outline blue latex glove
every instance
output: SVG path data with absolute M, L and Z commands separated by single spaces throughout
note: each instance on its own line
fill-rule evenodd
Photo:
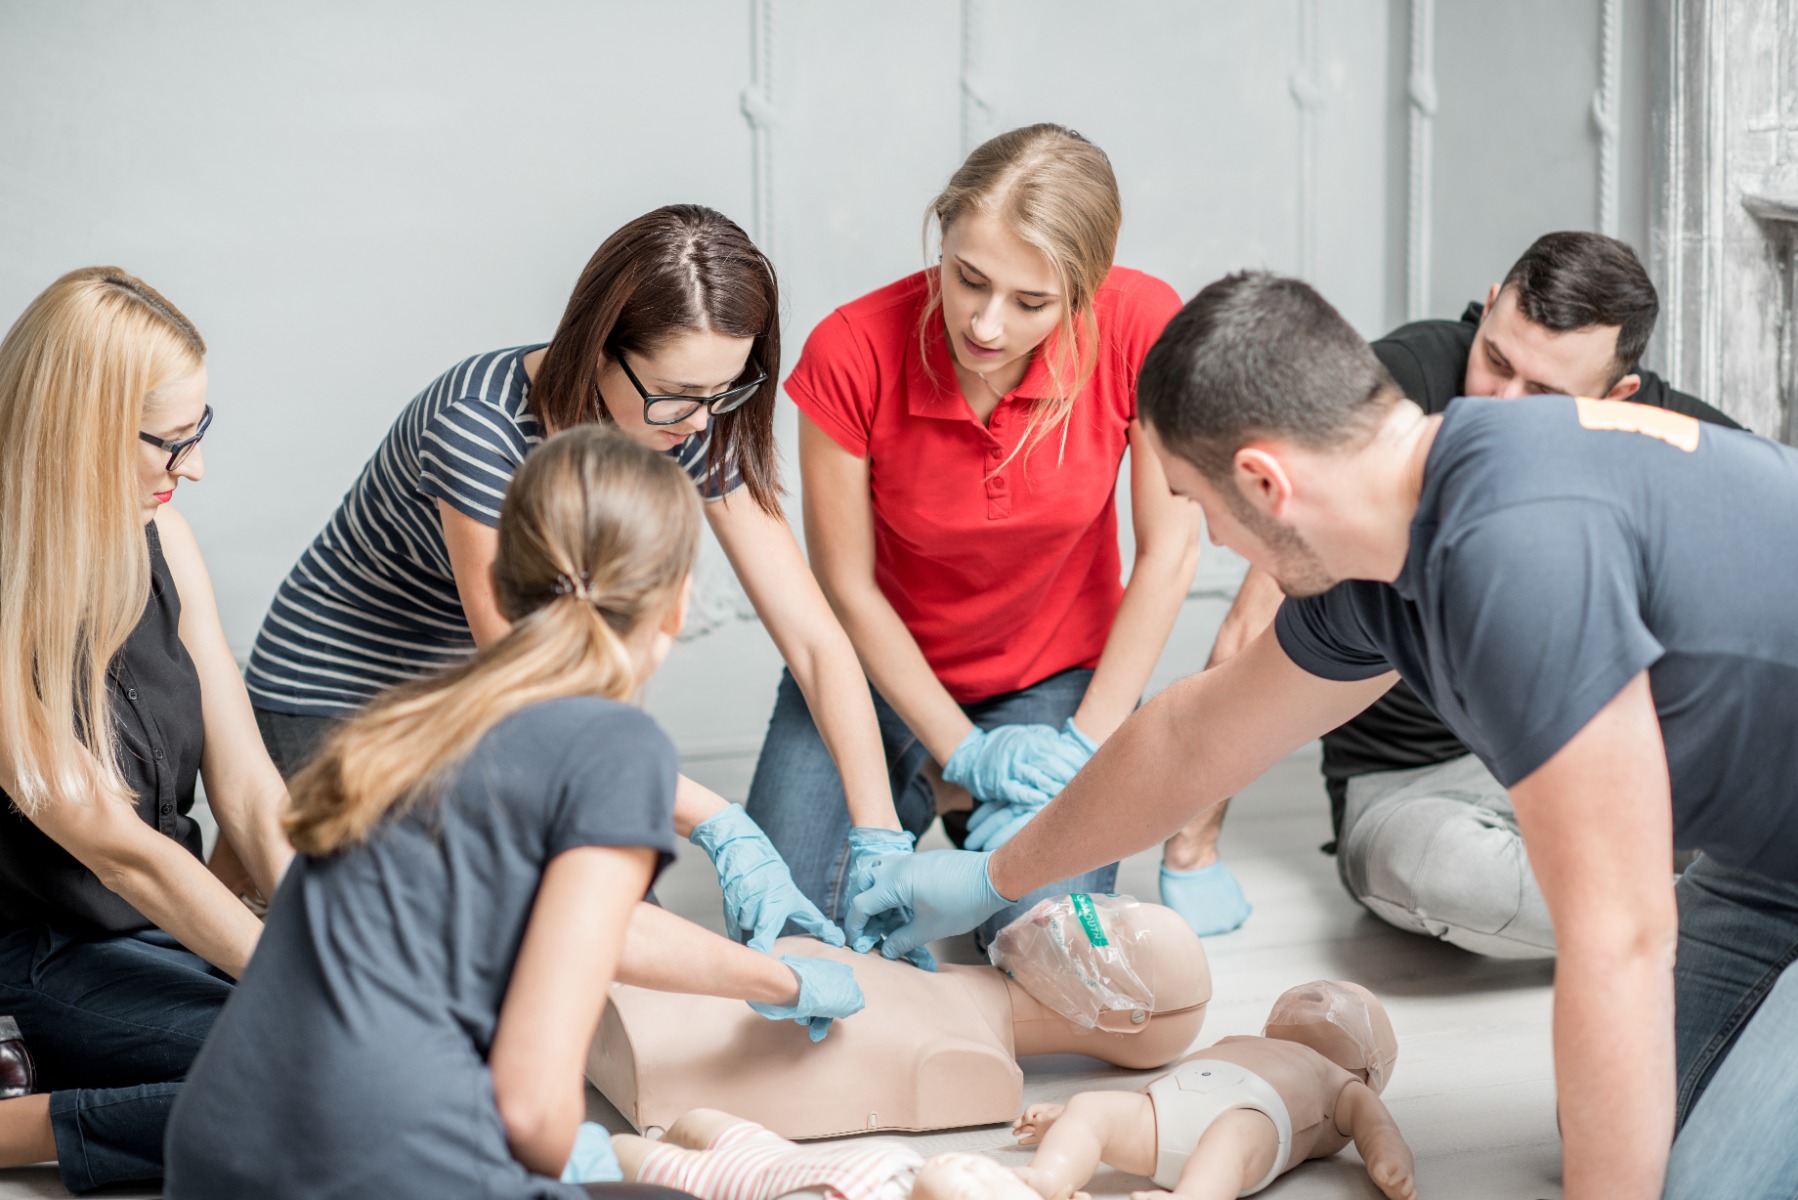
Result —
M 707 853 L 716 869 L 723 892 L 723 908 L 727 934 L 732 938 L 766 954 L 789 921 L 832 946 L 845 945 L 844 933 L 798 890 L 785 863 L 765 834 L 739 804 L 733 804 L 696 826 L 688 839 Z
M 874 864 L 885 857 L 911 854 L 916 838 L 911 833 L 882 828 L 851 827 L 848 837 L 849 857 L 845 904 L 849 904 L 872 884 Z M 911 919 L 910 910 L 892 910 L 871 920 L 851 947 L 858 953 L 868 953 L 890 932 Z M 916 966 L 929 971 L 936 971 L 936 961 L 928 948 L 920 946 L 904 957 Z
M 561 1182 L 573 1184 L 622 1181 L 622 1170 L 614 1151 L 609 1130 L 593 1122 L 582 1122 L 578 1129 L 570 1158 L 560 1178 Z
M 1208 867 L 1187 871 L 1170 870 L 1164 863 L 1160 870 L 1160 895 L 1163 904 L 1177 912 L 1198 935 L 1205 936 L 1229 932 L 1241 926 L 1252 912 L 1252 905 L 1246 900 L 1239 883 L 1220 859 Z
M 1034 803 L 1015 803 L 999 801 L 986 801 L 978 805 L 969 822 L 963 844 L 965 849 L 975 851 L 991 851 L 1006 843 L 1021 830 L 1045 805 Z
M 779 960 L 793 970 L 800 983 L 799 997 L 793 1005 L 780 1006 L 751 1002 L 750 1008 L 771 1020 L 791 1020 L 808 1027 L 810 1040 L 815 1043 L 824 1039 L 832 1020 L 851 1015 L 865 1007 L 865 999 L 850 967 L 845 964 L 825 959 L 783 954 Z
M 881 953 L 887 958 L 900 958 L 936 939 L 969 931 L 1010 902 L 993 888 L 987 867 L 991 854 L 961 851 L 935 851 L 886 858 L 873 865 L 874 883 L 850 905 L 846 923 L 852 937 L 861 938 L 870 922 L 884 913 L 908 909 L 912 915 L 902 926 L 889 932 L 881 944 Z
M 1001 725 L 989 730 L 971 729 L 944 765 L 942 774 L 945 781 L 965 787 L 977 800 L 1045 804 L 1073 777 L 1085 760 L 1070 752 L 1061 732 L 1049 725 Z
M 978 851 L 992 851 L 1012 839 L 1044 806 L 1047 801 L 983 801 L 977 808 L 967 827 L 967 834 L 963 844 L 966 849 Z M 1066 761 L 1079 764 L 1076 770 L 1084 767 L 1099 745 L 1080 730 L 1070 716 L 1064 724 L 1060 736 L 1062 753 Z

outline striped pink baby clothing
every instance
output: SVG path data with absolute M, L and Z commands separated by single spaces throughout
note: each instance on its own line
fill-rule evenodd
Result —
M 911 1182 L 924 1160 L 905 1145 L 889 1141 L 872 1141 L 806 1146 L 794 1143 L 753 1122 L 745 1121 L 725 1128 L 704 1152 L 659 1143 L 649 1151 L 638 1173 L 638 1182 L 684 1190 L 704 1200 L 771 1200 L 790 1192 L 817 1188 L 832 1200 L 881 1200 L 909 1195 Z

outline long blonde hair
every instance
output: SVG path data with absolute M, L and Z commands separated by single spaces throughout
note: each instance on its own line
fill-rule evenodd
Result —
M 932 224 L 941 238 L 960 217 L 978 211 L 997 217 L 1017 238 L 1041 252 L 1056 272 L 1064 307 L 1055 337 L 1056 355 L 1047 365 L 1055 394 L 1038 404 L 1012 457 L 1059 431 L 1064 449 L 1067 428 L 1077 396 L 1096 369 L 1099 349 L 1093 302 L 1113 263 L 1122 214 L 1116 179 L 1105 153 L 1076 131 L 1054 123 L 1040 123 L 1000 134 L 975 149 L 929 206 L 925 220 L 927 244 Z M 940 274 L 930 271 L 928 296 L 920 328 L 921 345 L 928 347 L 941 307 Z
M 146 399 L 159 388 L 190 375 L 202 365 L 206 346 L 191 322 L 153 288 L 115 266 L 70 271 L 34 299 L 0 342 L 0 741 L 14 774 L 13 802 L 29 816 L 53 800 L 78 801 L 91 796 L 133 798 L 117 763 L 118 746 L 106 681 L 109 665 L 143 615 L 150 591 L 150 567 L 138 484 L 139 432 Z
M 636 663 L 624 639 L 674 606 L 698 549 L 700 505 L 692 482 L 674 462 L 603 426 L 588 424 L 555 435 L 530 455 L 511 482 L 502 505 L 493 580 L 500 610 L 514 624 L 503 639 L 452 670 L 386 691 L 329 739 L 316 759 L 292 781 L 292 807 L 284 825 L 297 850 L 325 856 L 361 843 L 389 811 L 403 810 L 441 791 L 484 733 L 513 713 L 541 701 L 584 694 L 626 699 L 638 686 Z

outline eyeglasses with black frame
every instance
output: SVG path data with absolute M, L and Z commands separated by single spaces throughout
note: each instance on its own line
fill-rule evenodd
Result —
M 714 417 L 724 415 L 746 404 L 766 380 L 766 372 L 751 360 L 747 369 L 754 371 L 754 378 L 709 397 L 655 394 L 649 392 L 630 367 L 621 352 L 616 358 L 624 373 L 644 402 L 644 418 L 646 423 L 653 426 L 674 425 L 686 420 L 703 407 Z
M 140 440 L 168 452 L 169 456 L 164 469 L 168 473 L 173 473 L 199 443 L 208 430 L 213 418 L 213 410 L 207 404 L 194 433 L 184 438 L 173 440 L 165 439 L 140 431 L 138 435 Z

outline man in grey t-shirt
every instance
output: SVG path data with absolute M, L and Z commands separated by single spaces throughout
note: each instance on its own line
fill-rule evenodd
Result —
M 1360 336 L 1303 282 L 1247 273 L 1209 285 L 1169 325 L 1141 371 L 1141 413 L 1172 488 L 1202 504 L 1212 536 L 1269 572 L 1291 599 L 1270 630 L 1225 664 L 1175 684 L 1137 712 L 1029 827 L 992 855 L 939 851 L 887 866 L 849 914 L 852 939 L 879 913 L 908 908 L 913 916 L 882 945 L 889 956 L 975 924 L 1009 897 L 1144 849 L 1261 774 L 1293 748 L 1354 716 L 1402 676 L 1508 789 L 1557 937 L 1555 1044 L 1566 1197 L 1682 1197 L 1787 1194 L 1798 1173 L 1798 781 L 1798 480 L 1798 450 L 1662 410 L 1608 399 L 1459 400 L 1434 418 L 1407 400 Z M 1676 841 L 1704 853 L 1671 889 L 1667 866 Z M 1670 1158 L 1678 1103 L 1688 1118 Z

